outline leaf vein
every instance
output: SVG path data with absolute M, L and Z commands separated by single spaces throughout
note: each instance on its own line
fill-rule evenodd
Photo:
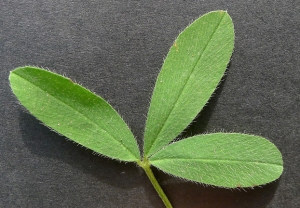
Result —
M 187 80 L 183 86 L 180 90 L 179 96 L 177 98 L 175 102 L 169 112 L 167 116 L 164 120 L 164 121 L 159 130 L 156 137 L 151 143 L 147 153 L 151 150 L 155 142 L 161 133 L 162 131 L 165 127 L 165 125 L 175 107 L 177 106 L 178 101 L 182 95 L 182 91 L 183 92 L 193 73 L 197 65 L 203 56 L 204 53 L 206 49 L 210 42 L 211 41 L 208 41 L 203 50 L 197 61 L 196 61 L 189 74 L 189 76 L 187 76 Z M 223 17 L 222 18 L 216 27 L 214 31 L 211 35 L 209 39 L 210 40 L 211 40 L 221 23 L 225 15 L 223 13 Z M 155 152 L 150 156 L 148 157 L 151 157 L 154 153 L 155 155 Z
M 239 160 L 222 159 L 200 159 L 194 158 L 196 159 L 184 158 L 177 159 L 173 158 L 167 158 L 163 159 L 158 159 L 153 161 L 164 161 L 168 160 L 177 161 L 183 160 L 184 161 L 196 161 L 206 163 L 218 161 L 225 163 L 239 163 L 243 162 L 244 163 L 248 163 L 253 164 L 251 163 L 260 164 L 264 164 L 276 166 L 281 166 L 280 164 L 272 163 L 263 162 L 255 161 Z
M 112 135 L 108 131 L 101 127 L 95 122 L 90 118 L 83 113 L 72 107 L 62 100 L 56 97 L 52 94 L 48 92 L 34 83 L 35 82 L 32 82 L 23 77 L 19 74 L 14 73 L 16 75 L 28 82 L 29 82 L 41 90 L 48 93 L 51 97 L 59 101 L 68 107 L 72 109 L 76 112 L 81 115 L 95 125 L 102 131 L 106 133 L 113 139 L 119 143 L 122 146 L 135 157 L 135 156 L 132 151 L 125 146 L 122 142 L 117 139 Z M 100 97 L 92 93 L 93 95 L 97 96 L 98 99 Z M 51 128 L 53 127 L 48 126 Z

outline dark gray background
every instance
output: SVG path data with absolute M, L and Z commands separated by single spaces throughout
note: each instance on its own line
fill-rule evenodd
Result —
M 8 79 L 10 70 L 20 66 L 33 65 L 48 68 L 69 77 L 108 100 L 118 111 L 129 125 L 141 144 L 146 114 L 155 80 L 165 57 L 175 38 L 189 23 L 207 12 L 220 9 L 227 10 L 233 19 L 236 34 L 235 49 L 227 74 L 215 96 L 189 129 L 186 134 L 221 131 L 230 132 L 243 132 L 261 135 L 271 140 L 282 151 L 284 162 L 284 172 L 280 180 L 260 188 L 241 190 L 230 190 L 208 187 L 174 178 L 157 170 L 153 171 L 175 207 L 186 207 L 215 208 L 222 207 L 245 208 L 275 207 L 295 208 L 300 206 L 299 164 L 300 104 L 299 33 L 300 7 L 299 1 L 260 0 L 254 1 L 206 1 L 202 0 L 192 1 L 148 1 L 60 0 L 56 1 L 36 0 L 1 0 L 0 7 L 0 78 L 0 113 L 1 117 L 0 136 L 0 207 L 163 207 L 161 201 L 144 173 L 133 164 L 119 162 L 93 155 L 91 151 L 80 147 L 51 131 L 24 110 L 18 103 L 10 89 Z

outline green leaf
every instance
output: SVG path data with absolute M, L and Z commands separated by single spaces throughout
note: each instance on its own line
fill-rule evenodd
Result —
M 232 21 L 229 15 L 224 11 L 216 11 L 207 14 L 201 17 L 185 29 L 178 37 L 175 41 L 169 52 L 158 77 L 152 97 L 145 129 L 144 150 L 144 156 L 149 157 L 171 141 L 177 136 L 186 128 L 208 101 L 221 79 L 225 71 L 233 50 L 234 42 L 234 30 Z
M 160 169 L 170 174 L 190 180 L 222 187 L 234 188 L 239 187 L 251 187 L 268 183 L 278 178 L 281 174 L 283 170 L 283 163 L 280 151 L 270 142 L 262 137 L 244 134 L 232 133 L 213 133 L 215 134 L 200 135 L 196 136 L 176 142 L 166 147 L 154 155 L 150 159 L 150 163 Z
M 137 161 L 140 157 L 139 150 L 135 139 L 128 127 L 116 111 L 103 99 L 75 83 L 69 79 L 54 73 L 42 69 L 31 67 L 22 67 L 12 71 L 9 78 L 12 90 L 23 106 L 27 108 L 32 115 L 57 132 L 86 147 L 96 152 L 115 159 L 126 161 Z

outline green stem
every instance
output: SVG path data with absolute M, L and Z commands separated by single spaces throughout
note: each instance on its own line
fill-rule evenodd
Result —
M 162 189 L 155 177 L 150 167 L 151 165 L 149 161 L 149 160 L 144 158 L 142 161 L 137 161 L 138 165 L 142 167 L 146 173 L 148 177 L 158 194 L 162 200 L 166 208 L 173 208 L 169 200 Z

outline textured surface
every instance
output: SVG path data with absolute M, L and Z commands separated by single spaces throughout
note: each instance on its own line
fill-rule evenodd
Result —
M 39 68 L 29 67 L 22 67 L 12 71 L 9 77 L 11 87 L 14 93 L 23 106 L 34 116 L 55 131 L 63 135 L 77 143 L 98 153 L 111 158 L 124 161 L 136 161 L 140 159 L 140 155 L 136 141 L 131 132 L 120 116 L 105 100 L 70 80 L 70 79 Z
M 155 80 L 170 47 L 179 33 L 190 23 L 201 15 L 213 10 L 222 9 L 227 10 L 233 20 L 235 27 L 235 47 L 231 63 L 224 81 L 202 112 L 182 137 L 204 132 L 224 131 L 229 132 L 243 132 L 260 135 L 269 139 L 279 148 L 283 155 L 285 169 L 280 180 L 265 186 L 246 190 L 230 190 L 208 187 L 174 178 L 154 169 L 154 172 L 175 207 L 216 208 L 298 208 L 300 199 L 299 192 L 300 185 L 299 148 L 300 100 L 299 43 L 300 25 L 299 2 L 294 0 L 280 1 L 185 1 L 144 1 L 62 0 L 58 1 L 38 0 L 1 0 L 0 5 L 0 120 L 0 207 L 141 207 L 158 208 L 163 207 L 160 200 L 145 174 L 134 165 L 121 163 L 98 156 L 49 130 L 21 107 L 11 91 L 8 80 L 9 72 L 16 67 L 27 65 L 33 65 L 51 69 L 58 73 L 63 74 L 105 98 L 122 116 L 129 125 L 141 144 L 148 107 Z
M 162 150 L 158 152 L 150 158 L 150 162 L 155 166 L 164 171 L 173 175 L 202 183 L 229 188 L 252 187 L 268 183 L 278 178 L 281 174 L 283 169 L 282 158 L 281 154 L 275 146 L 267 140 L 257 136 L 233 133 L 215 133 L 213 134 L 199 135 L 176 142 L 166 147 Z
M 176 138 L 192 121 L 208 101 L 223 76 L 232 53 L 234 44 L 234 30 L 232 21 L 229 15 L 223 11 L 215 11 L 205 15 L 198 19 L 186 28 L 178 37 L 173 44 L 165 60 L 156 82 L 150 105 L 149 111 L 146 124 L 144 154 L 149 157 L 163 147 Z

